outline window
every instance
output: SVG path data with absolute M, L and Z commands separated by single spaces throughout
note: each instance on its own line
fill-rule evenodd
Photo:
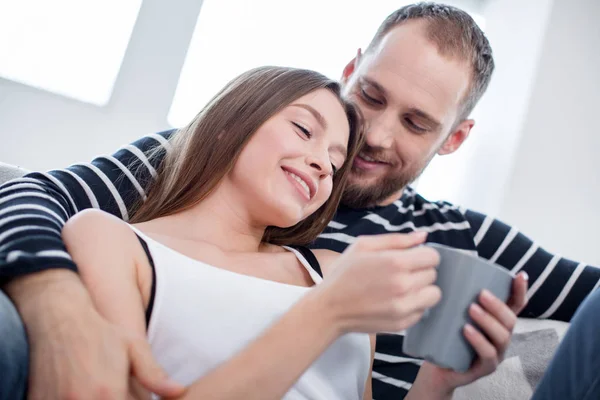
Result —
M 14 0 L 0 2 L 0 76 L 12 80 L 96 105 L 105 105 L 109 100 L 142 0 Z
M 341 0 L 306 0 L 299 2 L 272 0 L 204 0 L 168 118 L 169 123 L 173 126 L 184 126 L 227 82 L 239 74 L 251 68 L 263 65 L 279 65 L 314 69 L 332 78 L 339 78 L 344 67 L 360 47 L 365 49 L 379 25 L 391 12 L 412 1 L 382 0 L 358 3 Z

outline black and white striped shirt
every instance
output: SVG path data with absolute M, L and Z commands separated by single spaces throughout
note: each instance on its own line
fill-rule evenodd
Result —
M 89 164 L 78 164 L 62 170 L 31 174 L 0 186 L 0 280 L 52 268 L 76 269 L 62 242 L 60 232 L 66 220 L 82 209 L 92 207 L 100 208 L 125 220 L 129 218 L 131 207 L 146 196 L 144 189 L 155 176 L 159 159 L 149 161 L 145 154 L 154 147 L 161 146 L 170 151 L 167 139 L 172 131 L 150 135 L 120 149 L 113 156 L 98 157 Z M 348 209 L 341 207 L 327 229 L 313 245 L 317 248 L 327 248 L 341 252 L 359 235 L 395 232 L 428 231 L 428 240 L 466 250 L 492 261 L 514 272 L 525 270 L 530 278 L 529 303 L 521 316 L 569 321 L 578 306 L 589 293 L 600 285 L 600 269 L 550 254 L 515 229 L 493 218 L 443 202 L 430 202 L 408 188 L 399 200 L 388 206 L 365 210 Z M 378 335 L 373 374 L 373 391 L 375 399 L 399 399 L 405 396 L 415 379 L 421 362 L 401 353 L 403 335 L 397 334 Z

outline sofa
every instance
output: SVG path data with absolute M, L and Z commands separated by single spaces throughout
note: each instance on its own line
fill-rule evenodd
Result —
M 549 362 L 554 352 L 568 327 L 567 323 L 549 320 L 539 320 L 520 318 L 515 328 L 511 344 L 504 360 L 495 373 L 472 384 L 458 389 L 454 395 L 454 400 L 502 400 L 507 399 L 514 400 L 529 399 Z M 0 185 L 9 180 L 20 177 L 27 173 L 27 170 L 0 162 Z
M 14 166 L 4 163 L 0 162 L 0 186 L 4 183 L 9 180 L 20 177 L 26 174 L 28 171 L 22 168 Z

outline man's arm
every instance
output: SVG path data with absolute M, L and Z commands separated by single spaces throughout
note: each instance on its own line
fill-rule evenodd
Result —
M 479 256 L 494 262 L 514 272 L 525 271 L 529 276 L 528 305 L 519 316 L 531 318 L 545 318 L 569 322 L 576 310 L 586 296 L 600 286 L 600 268 L 580 263 L 549 253 L 516 229 L 498 220 L 467 209 L 465 215 L 470 224 Z
M 99 395 L 128 377 L 118 375 L 119 368 L 135 359 L 147 359 L 135 374 L 137 378 L 145 376 L 147 381 L 162 382 L 165 376 L 154 365 L 148 350 L 138 343 L 132 343 L 99 315 L 92 303 L 76 272 L 77 267 L 68 254 L 61 238 L 61 231 L 66 221 L 82 209 L 93 207 L 100 208 L 120 218 L 126 219 L 150 183 L 161 157 L 148 161 L 146 154 L 153 148 L 166 144 L 166 138 L 172 131 L 145 137 L 117 151 L 113 156 L 97 158 L 89 164 L 75 165 L 63 170 L 31 174 L 23 178 L 11 181 L 0 187 L 0 288 L 8 294 L 16 305 L 27 330 L 30 354 L 30 374 L 28 393 L 30 399 L 77 397 L 84 393 L 92 397 Z
M 55 268 L 64 268 L 76 271 L 76 266 L 66 251 L 60 232 L 67 220 L 81 210 L 92 207 L 101 209 L 124 220 L 128 220 L 133 209 L 141 200 L 145 199 L 145 190 L 156 174 L 156 169 L 164 153 L 150 160 L 146 156 L 149 150 L 158 146 L 168 147 L 167 139 L 173 131 L 166 131 L 156 134 L 150 135 L 120 149 L 111 156 L 98 157 L 88 164 L 77 164 L 61 170 L 56 170 L 45 173 L 36 172 L 11 181 L 0 187 L 0 283 L 14 277 Z

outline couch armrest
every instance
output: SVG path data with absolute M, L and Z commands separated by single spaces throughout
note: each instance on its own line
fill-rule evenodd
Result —
M 0 162 L 0 185 L 12 179 L 20 177 L 30 172 L 25 169 Z

